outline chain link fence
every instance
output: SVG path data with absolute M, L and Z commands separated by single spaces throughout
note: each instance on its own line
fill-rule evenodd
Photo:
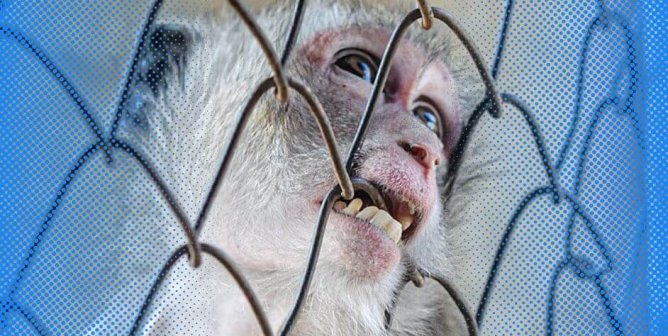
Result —
M 641 33 L 642 4 L 604 2 L 534 3 L 509 0 L 503 3 L 445 4 L 449 11 L 418 0 L 415 9 L 400 18 L 383 55 L 373 89 L 347 157 L 340 157 L 332 124 L 306 83 L 285 74 L 283 69 L 297 41 L 308 2 L 296 0 L 282 52 L 278 53 L 250 12 L 238 0 L 228 2 L 260 46 L 273 74 L 250 91 L 201 207 L 177 193 L 162 179 L 161 166 L 118 136 L 125 110 L 131 104 L 142 57 L 146 53 L 156 21 L 166 11 L 186 16 L 198 6 L 156 0 L 150 3 L 98 4 L 94 13 L 89 5 L 0 2 L 1 97 L 3 162 L 1 216 L 3 227 L 1 328 L 5 334 L 37 335 L 108 334 L 138 334 L 169 271 L 186 257 L 191 267 L 200 267 L 203 255 L 209 255 L 225 267 L 243 291 L 265 335 L 274 334 L 249 281 L 220 247 L 200 242 L 199 237 L 244 127 L 260 98 L 273 93 L 278 102 L 297 94 L 307 103 L 331 155 L 332 169 L 338 182 L 323 201 L 299 291 L 278 335 L 289 335 L 303 305 L 316 267 L 328 214 L 338 198 L 350 199 L 365 181 L 351 178 L 353 157 L 363 144 L 370 117 L 384 86 L 396 48 L 409 26 L 420 25 L 424 31 L 439 23 L 448 27 L 465 47 L 485 87 L 485 96 L 467 120 L 446 178 L 447 194 L 472 198 L 465 209 L 452 209 L 455 276 L 448 279 L 412 269 L 406 277 L 419 285 L 425 274 L 444 287 L 461 314 L 467 334 L 501 335 L 538 334 L 639 335 L 651 332 L 648 287 L 648 204 L 645 185 L 646 142 L 643 109 L 648 98 L 644 92 Z M 146 204 L 158 196 L 173 220 L 155 224 L 131 238 L 119 212 L 127 201 L 116 187 L 139 170 L 148 176 L 150 185 L 130 208 L 152 212 Z M 107 287 L 118 264 L 135 258 L 146 258 L 152 265 L 144 277 Z M 178 226 L 182 244 L 175 249 L 155 251 L 142 247 L 142 240 L 155 238 L 155 229 Z M 107 49 L 122 58 L 109 57 L 108 64 L 90 75 L 96 64 L 80 64 L 78 55 Z M 131 44 L 96 40 L 107 29 L 117 29 L 112 35 L 135 36 Z M 114 250 L 120 238 L 138 247 L 128 255 Z M 94 51 L 61 47 L 78 39 L 74 46 L 97 46 Z M 100 321 L 106 306 L 123 307 Z M 481 166 L 493 180 L 474 179 Z M 487 23 L 475 24 L 485 18 L 495 18 L 498 27 Z M 125 286 L 122 299 L 113 291 Z M 388 327 L 393 312 L 387 311 Z M 40 12 L 46 5 L 52 13 Z

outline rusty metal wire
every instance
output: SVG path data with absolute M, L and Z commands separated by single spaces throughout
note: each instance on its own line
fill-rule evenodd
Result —
M 417 0 L 417 4 L 421 14 L 421 25 L 424 30 L 430 30 L 433 24 L 434 15 L 431 7 L 426 0 Z
M 228 0 L 229 3 L 243 21 L 244 23 L 260 46 L 272 70 L 277 90 L 277 100 L 282 103 L 286 102 L 288 97 L 288 85 L 284 74 L 282 70 L 282 65 L 270 43 L 264 33 L 242 4 L 236 0 Z
M 274 78 L 270 78 L 263 81 L 252 94 L 246 105 L 237 118 L 231 138 L 224 151 L 223 158 L 199 216 L 195 225 L 195 231 L 199 233 L 202 229 L 212 203 L 214 197 L 217 193 L 228 167 L 237 145 L 240 136 L 256 104 L 265 92 L 276 85 Z M 295 79 L 288 79 L 288 85 L 299 93 L 306 101 L 320 129 L 334 167 L 334 172 L 341 186 L 341 192 L 343 197 L 347 199 L 351 199 L 354 193 L 352 183 L 348 174 L 343 167 L 342 161 L 339 156 L 338 146 L 335 139 L 331 125 L 321 105 L 308 88 Z

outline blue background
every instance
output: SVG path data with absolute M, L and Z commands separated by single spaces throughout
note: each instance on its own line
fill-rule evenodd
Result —
M 151 4 L 145 1 L 52 2 L 26 1 L 0 1 L 0 213 L 0 314 L 0 331 L 5 334 L 79 334 L 97 320 L 104 309 L 122 301 L 124 306 L 102 322 L 105 334 L 124 334 L 129 330 L 160 267 L 172 251 L 168 245 L 161 251 L 144 250 L 140 239 L 152 239 L 155 227 L 144 227 L 141 232 L 127 231 L 128 213 L 117 213 L 118 209 L 152 209 L 140 201 L 128 201 L 121 192 L 123 183 L 137 183 L 144 194 L 160 203 L 159 191 L 150 182 L 135 180 L 139 166 L 137 157 L 112 146 L 112 125 L 118 117 L 118 105 L 135 49 Z M 642 221 L 640 229 L 623 238 L 614 226 L 598 228 L 616 240 L 638 240 L 633 248 L 636 258 L 619 260 L 636 263 L 638 271 L 609 291 L 630 291 L 646 297 L 617 304 L 624 327 L 610 330 L 639 330 L 654 335 L 668 335 L 668 222 L 668 116 L 668 40 L 668 6 L 662 1 L 641 1 L 636 6 L 616 5 L 620 13 L 629 14 L 635 37 L 633 41 L 639 74 L 638 97 L 634 105 L 641 134 L 642 152 L 632 162 L 618 162 L 643 177 L 633 185 L 644 198 L 637 209 L 638 217 L 628 221 L 628 227 Z M 546 137 L 547 150 L 555 159 L 567 132 L 562 119 L 545 109 L 536 109 L 536 119 Z M 483 333 L 503 329 L 506 323 L 528 332 L 534 329 L 509 318 L 490 295 L 490 319 L 481 325 Z M 517 49 L 525 42 L 516 35 L 507 41 L 499 84 L 512 90 L 512 78 L 502 76 L 513 71 L 513 58 L 524 55 Z M 141 256 L 150 264 L 142 278 L 130 279 L 119 273 L 119 264 L 131 265 Z M 573 323 L 575 330 L 561 329 L 554 334 L 612 334 L 599 330 L 584 330 L 587 324 Z M 608 213 L 630 205 L 613 203 L 594 209 L 593 217 L 605 217 Z M 531 247 L 520 242 L 509 244 L 516 255 L 529 255 Z M 532 17 L 532 3 L 519 1 L 514 10 Z M 510 32 L 532 30 L 516 21 L 510 20 Z M 499 281 L 505 281 L 504 274 L 517 275 L 519 265 L 501 271 Z M 594 174 L 604 175 L 619 168 L 602 165 Z M 584 16 L 573 15 L 570 25 L 586 24 Z M 493 258 L 479 257 L 485 274 Z M 528 99 L 531 106 L 549 105 L 555 102 Z M 478 42 L 492 50 L 497 40 L 484 41 L 480 36 Z M 562 213 L 539 211 L 535 216 L 557 217 Z M 560 36 L 580 41 L 583 33 L 575 30 L 572 36 Z M 551 70 L 538 68 L 528 70 L 538 76 Z M 165 12 L 184 10 L 177 5 L 166 6 Z M 584 304 L 566 312 L 577 316 Z M 117 297 L 119 288 L 131 288 L 121 298 Z M 608 90 L 607 84 L 592 85 L 595 89 Z M 612 145 L 607 143 L 596 147 L 603 152 Z M 505 7 L 499 2 L 494 5 L 502 12 Z M 568 13 L 568 6 L 554 5 Z M 614 130 L 615 123 L 605 126 Z M 550 288 L 540 287 L 546 294 Z

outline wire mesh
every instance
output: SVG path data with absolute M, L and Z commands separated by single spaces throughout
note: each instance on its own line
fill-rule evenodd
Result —
M 308 103 L 329 151 L 338 185 L 334 186 L 323 201 L 299 291 L 278 335 L 289 335 L 301 311 L 317 264 L 328 216 L 334 202 L 340 198 L 351 199 L 354 192 L 351 178 L 353 157 L 362 146 L 372 113 L 387 79 L 388 70 L 399 42 L 408 27 L 420 19 L 424 29 L 430 29 L 434 20 L 439 20 L 452 30 L 466 48 L 481 77 L 486 89 L 485 97 L 468 120 L 457 146 L 446 177 L 448 194 L 456 192 L 460 169 L 464 165 L 479 123 L 485 113 L 497 118 L 501 116 L 502 105 L 513 106 L 503 113 L 518 111 L 522 121 L 530 130 L 530 137 L 540 157 L 540 168 L 547 177 L 547 184 L 538 186 L 524 196 L 513 210 L 498 242 L 475 314 L 470 313 L 463 297 L 477 297 L 456 289 L 451 280 L 432 275 L 447 291 L 461 312 L 469 335 L 475 335 L 479 324 L 485 330 L 492 295 L 498 284 L 503 265 L 508 259 L 508 249 L 521 220 L 543 196 L 548 196 L 555 207 L 563 203 L 568 205 L 561 248 L 565 252 L 554 259 L 557 263 L 549 275 L 543 333 L 549 335 L 568 330 L 554 321 L 561 282 L 570 270 L 583 283 L 591 284 L 603 310 L 610 334 L 619 335 L 636 334 L 645 327 L 628 327 L 620 316 L 621 307 L 636 307 L 639 303 L 621 304 L 615 294 L 625 289 L 611 287 L 608 277 L 619 258 L 611 255 L 610 236 L 602 233 L 597 211 L 592 211 L 589 198 L 582 197 L 587 161 L 596 148 L 592 143 L 607 114 L 617 113 L 628 118 L 632 135 L 642 146 L 642 136 L 637 113 L 640 80 L 636 37 L 628 18 L 602 1 L 596 3 L 595 14 L 586 28 L 578 59 L 572 117 L 567 124 L 563 143 L 553 156 L 540 126 L 539 118 L 518 96 L 497 90 L 494 83 L 499 78 L 517 5 L 511 0 L 503 5 L 503 18 L 491 69 L 487 69 L 482 55 L 452 15 L 439 7 L 429 7 L 426 1 L 418 1 L 418 8 L 408 13 L 397 26 L 384 52 L 373 88 L 345 162 L 340 157 L 333 130 L 318 100 L 302 82 L 284 75 L 283 70 L 299 34 L 305 1 L 297 1 L 283 52 L 280 59 L 257 23 L 240 2 L 233 0 L 228 1 L 261 46 L 274 75 L 259 84 L 239 113 L 231 139 L 228 143 L 205 202 L 191 223 L 178 198 L 161 178 L 158 167 L 118 136 L 119 123 L 127 106 L 142 53 L 147 46 L 149 34 L 163 5 L 163 0 L 155 0 L 148 8 L 133 54 L 107 135 L 100 119 L 92 113 L 85 96 L 45 53 L 16 29 L 4 24 L 0 28 L 2 35 L 28 52 L 68 95 L 91 133 L 92 139 L 78 157 L 58 188 L 51 206 L 25 253 L 3 301 L 2 318 L 3 328 L 10 332 L 20 327 L 7 325 L 8 314 L 20 314 L 32 333 L 40 335 L 61 334 L 63 330 L 53 330 L 48 312 L 35 307 L 38 303 L 20 297 L 30 270 L 56 217 L 63 213 L 62 203 L 84 167 L 128 163 L 121 158 L 129 158 L 147 173 L 168 206 L 185 236 L 185 244 L 174 251 L 159 272 L 143 299 L 135 315 L 117 317 L 133 321 L 129 334 L 137 334 L 147 312 L 166 275 L 181 257 L 187 256 L 193 267 L 200 267 L 203 252 L 216 258 L 233 276 L 248 300 L 264 334 L 273 335 L 270 324 L 251 286 L 235 264 L 220 248 L 200 243 L 198 239 L 214 197 L 220 187 L 239 137 L 258 100 L 273 87 L 279 103 L 295 92 Z M 587 93 L 587 62 L 592 61 L 597 32 L 622 35 L 624 59 L 614 71 L 616 87 L 608 89 L 608 94 L 585 116 Z M 644 244 L 645 223 L 640 219 L 637 230 L 638 247 Z M 599 254 L 594 257 L 582 250 L 582 231 L 591 240 L 586 247 Z M 579 331 L 599 334 L 602 330 L 588 330 L 581 325 Z M 537 333 L 533 328 L 516 333 Z M 96 161 L 98 156 L 103 156 L 104 163 Z M 632 252 L 638 254 L 641 248 L 637 247 Z M 388 327 L 392 312 L 388 312 Z M 634 320 L 627 316 L 624 321 Z

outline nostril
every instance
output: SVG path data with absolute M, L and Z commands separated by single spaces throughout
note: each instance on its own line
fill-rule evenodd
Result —
M 411 145 L 409 149 L 409 153 L 416 159 L 421 162 L 425 160 L 428 154 L 426 149 L 421 146 L 417 145 Z
M 406 142 L 399 142 L 398 145 L 407 152 L 410 153 L 411 153 L 411 144 L 410 144 Z
M 440 164 L 440 159 L 437 153 L 433 153 L 427 146 L 420 144 L 416 144 L 402 141 L 397 144 L 408 153 L 419 163 L 426 168 L 430 169 Z

